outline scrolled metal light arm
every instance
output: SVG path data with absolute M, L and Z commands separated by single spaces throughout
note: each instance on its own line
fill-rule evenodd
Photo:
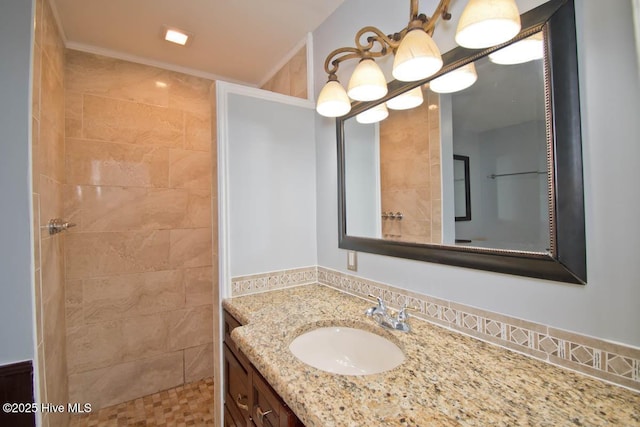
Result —
M 355 38 L 355 43 L 356 47 L 344 47 L 333 50 L 327 57 L 324 64 L 324 70 L 329 76 L 330 80 L 334 80 L 339 68 L 339 64 L 345 61 L 353 59 L 376 58 L 384 57 L 395 51 L 408 31 L 415 28 L 422 27 L 429 35 L 433 35 L 438 19 L 448 20 L 452 17 L 448 11 L 451 0 L 441 0 L 435 10 L 431 18 L 429 18 L 424 14 L 418 14 L 418 0 L 410 0 L 410 21 L 408 25 L 400 31 L 393 34 L 387 35 L 377 28 L 372 26 L 368 26 L 364 27 L 357 32 Z M 378 45 L 380 49 L 373 49 Z M 366 42 L 362 43 L 363 38 Z M 370 34 L 365 38 L 363 37 Z

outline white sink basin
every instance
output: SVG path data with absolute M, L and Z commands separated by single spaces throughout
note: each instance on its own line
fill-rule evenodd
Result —
M 401 349 L 389 340 L 376 334 L 359 329 L 344 327 L 323 327 L 302 334 L 294 339 L 289 346 L 290 351 L 301 361 L 320 370 L 332 373 L 346 375 L 366 375 L 380 373 L 393 369 L 402 363 L 405 358 Z

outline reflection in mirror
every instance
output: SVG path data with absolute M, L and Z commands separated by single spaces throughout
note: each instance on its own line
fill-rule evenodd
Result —
M 374 124 L 362 124 L 353 118 L 345 121 L 345 142 L 347 229 L 349 235 L 388 239 L 405 242 L 426 243 L 442 243 L 440 148 L 438 98 L 436 94 L 429 92 L 423 94 L 425 102 L 415 108 L 403 110 L 389 110 L 389 118 Z
M 454 155 L 453 177 L 454 181 L 454 205 L 455 221 L 471 221 L 471 216 L 470 180 L 470 162 L 468 156 Z M 463 243 L 460 239 L 456 238 L 456 243 Z M 464 243 L 472 243 L 469 241 L 465 241 Z
M 354 103 L 350 112 L 336 119 L 338 150 L 338 227 L 340 248 L 384 255 L 580 284 L 587 283 L 580 109 L 575 28 L 574 0 L 550 0 L 521 15 L 522 30 L 509 49 L 470 50 L 458 47 L 443 55 L 445 73 L 413 83 L 390 81 L 388 94 L 379 101 Z M 470 204 L 474 212 L 470 221 L 455 221 L 454 153 L 470 156 Z M 385 119 L 362 126 L 354 117 L 385 101 L 390 115 Z M 408 111 L 394 110 L 410 102 L 393 102 L 417 87 L 423 95 L 410 98 L 421 106 Z M 444 76 L 450 77 L 470 63 L 465 81 L 446 78 L 446 85 L 430 84 Z M 384 149 L 394 143 L 402 146 L 399 151 Z M 531 45 L 538 53 L 525 52 Z M 426 181 L 414 182 L 414 176 Z M 401 204 L 403 198 L 411 203 Z
M 547 171 L 547 142 L 545 118 L 544 79 L 543 58 L 539 58 L 522 63 L 509 65 L 496 64 L 487 57 L 475 61 L 478 77 L 476 84 L 466 90 L 442 97 L 450 96 L 453 153 L 473 157 L 474 161 L 470 168 L 471 204 L 474 208 L 474 217 L 469 221 L 455 223 L 455 240 L 468 242 L 468 246 L 539 252 L 548 252 L 550 235 L 549 222 L 550 213 Z M 511 45 L 502 50 L 514 49 Z
M 379 109 L 383 103 L 344 122 L 347 235 L 425 244 L 452 244 L 499 249 L 545 252 L 549 249 L 549 195 L 547 175 L 547 140 L 545 120 L 544 68 L 542 59 L 538 56 L 524 63 L 508 65 L 495 64 L 486 56 L 472 63 L 476 78 L 470 87 L 465 80 L 464 89 L 451 93 L 437 93 L 422 87 L 424 102 L 417 107 L 403 110 L 388 109 L 388 116 L 373 123 L 365 123 L 357 117 Z M 462 180 L 462 204 L 456 197 L 455 167 L 452 153 L 474 158 L 473 166 L 467 170 L 467 187 Z M 469 210 L 472 205 L 475 213 L 472 220 Z

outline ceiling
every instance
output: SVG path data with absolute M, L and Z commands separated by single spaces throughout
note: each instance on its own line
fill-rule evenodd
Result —
M 255 85 L 263 84 L 274 73 L 293 50 L 302 47 L 307 34 L 317 28 L 344 0 L 271 0 L 265 1 L 233 0 L 51 0 L 62 29 L 67 47 L 170 68 L 200 76 Z M 161 37 L 163 25 L 175 27 L 194 34 L 193 39 L 185 48 L 165 41 Z

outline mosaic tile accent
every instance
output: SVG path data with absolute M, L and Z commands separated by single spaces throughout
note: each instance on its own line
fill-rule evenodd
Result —
M 188 384 L 109 407 L 104 408 L 89 414 L 71 416 L 69 427 L 141 426 L 169 427 L 180 426 L 214 426 L 214 383 L 212 377 L 194 383 Z
M 379 296 L 391 307 L 397 309 L 406 303 L 410 307 L 415 307 L 410 312 L 413 316 L 472 336 L 476 338 L 508 348 L 561 367 L 570 368 L 603 380 L 635 390 L 640 391 L 640 349 L 611 343 L 606 341 L 552 328 L 547 326 L 434 298 L 322 267 L 317 267 L 317 282 L 356 296 L 366 298 L 370 295 Z
M 247 276 L 241 276 L 232 278 L 232 289 L 231 296 L 233 297 L 252 294 L 301 285 L 316 283 L 318 282 L 318 270 L 316 266 L 308 267 L 295 269 L 278 271 Z

